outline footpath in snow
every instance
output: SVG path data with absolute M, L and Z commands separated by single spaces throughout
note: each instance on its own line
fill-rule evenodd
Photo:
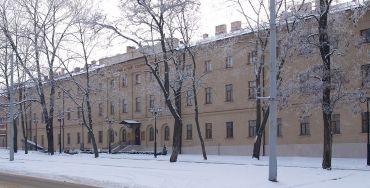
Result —
M 32 151 L 26 156 L 22 150 L 15 154 L 15 161 L 10 162 L 8 150 L 0 149 L 0 172 L 10 173 L 31 176 L 104 187 L 151 188 L 234 188 L 256 187 L 261 188 L 295 187 L 306 188 L 328 187 L 343 188 L 353 187 L 358 188 L 370 188 L 370 167 L 366 166 L 366 159 L 332 159 L 333 169 L 330 171 L 321 169 L 321 158 L 291 157 L 278 157 L 278 183 L 267 181 L 268 171 L 268 158 L 264 157 L 260 160 L 255 160 L 248 156 L 220 156 L 210 155 L 207 161 L 202 160 L 202 155 L 180 155 L 176 163 L 169 163 L 169 156 L 160 156 L 156 159 L 151 155 L 113 154 L 100 154 L 100 158 L 95 158 L 90 154 L 78 154 L 74 155 L 62 154 L 51 155 Z

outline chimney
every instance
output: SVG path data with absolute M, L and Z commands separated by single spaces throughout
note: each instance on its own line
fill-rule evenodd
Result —
M 126 53 L 132 53 L 137 49 L 135 47 L 131 46 L 127 46 L 126 49 Z
M 207 39 L 209 36 L 210 35 L 206 33 L 205 34 L 204 33 L 202 37 L 204 38 L 202 39 Z
M 74 70 L 75 73 L 80 72 L 80 68 L 79 67 L 75 67 Z
M 91 65 L 94 66 L 95 66 L 97 62 L 94 60 L 92 62 L 91 60 Z
M 227 32 L 227 29 L 226 24 L 221 24 L 223 25 L 219 25 L 215 27 L 215 35 L 218 35 L 223 34 Z
M 65 74 L 65 69 L 63 68 L 62 67 L 60 72 L 62 76 L 63 75 Z
M 231 23 L 231 28 L 230 32 L 232 32 L 237 31 L 241 29 L 241 21 L 235 21 Z

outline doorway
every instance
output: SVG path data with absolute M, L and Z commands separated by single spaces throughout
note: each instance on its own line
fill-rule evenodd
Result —
M 135 145 L 141 145 L 140 140 L 140 127 L 137 127 L 135 130 Z

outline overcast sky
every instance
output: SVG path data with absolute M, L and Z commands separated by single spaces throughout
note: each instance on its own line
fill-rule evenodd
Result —
M 243 19 L 239 13 L 234 10 L 231 6 L 230 8 L 230 3 L 225 2 L 228 0 L 200 0 L 201 4 L 200 9 L 201 13 L 200 27 L 198 33 L 199 39 L 203 33 L 207 33 L 213 37 L 215 30 L 214 26 L 222 24 L 227 24 L 228 32 L 230 29 L 230 23 L 234 21 L 243 21 Z M 115 44 L 114 46 L 107 48 L 97 49 L 95 54 L 93 58 L 98 59 L 115 55 L 116 54 L 123 53 L 127 50 L 125 44 Z M 101 0 L 100 4 L 102 9 L 106 14 L 110 16 L 115 17 L 119 16 L 120 11 L 117 5 L 119 1 L 117 0 Z

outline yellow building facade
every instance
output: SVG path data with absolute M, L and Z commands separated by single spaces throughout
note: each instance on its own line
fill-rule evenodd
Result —
M 138 51 L 129 47 L 127 53 L 102 59 L 91 64 L 91 88 L 93 130 L 98 147 L 102 151 L 107 150 L 109 146 L 110 128 L 112 132 L 112 150 L 117 151 L 146 150 L 152 150 L 154 145 L 154 126 L 155 120 L 151 111 L 152 105 L 160 106 L 162 111 L 156 119 L 157 131 L 157 142 L 159 151 L 165 146 L 171 150 L 174 121 L 164 104 L 156 82 Z M 247 56 L 253 51 L 254 46 L 248 42 L 254 36 L 250 33 L 239 34 L 216 38 L 207 43 L 212 44 L 211 48 L 199 48 L 196 59 L 197 65 L 197 75 L 204 75 L 198 88 L 199 114 L 201 130 L 208 154 L 231 155 L 251 155 L 255 136 L 255 90 L 253 81 L 255 80 L 254 68 Z M 61 73 L 57 79 L 56 104 L 54 118 L 54 138 L 55 150 L 58 151 L 60 144 L 64 150 L 93 149 L 86 130 L 82 123 L 82 115 L 76 102 L 82 102 L 82 91 L 76 86 L 75 81 L 84 86 L 84 69 L 75 69 L 73 79 L 65 73 Z M 310 111 L 309 115 L 302 113 L 302 102 L 292 102 L 292 104 L 281 108 L 278 114 L 278 155 L 313 156 L 321 156 L 323 139 L 323 126 L 320 106 Z M 335 108 L 333 120 L 339 128 L 333 138 L 333 157 L 366 157 L 366 120 L 364 123 L 364 113 L 354 113 L 352 107 L 341 105 Z M 187 92 L 187 83 L 185 83 L 182 99 L 183 132 L 182 137 L 182 153 L 202 153 L 194 119 L 194 104 Z M 46 148 L 47 142 L 45 128 L 40 111 L 40 105 L 33 102 L 28 112 L 29 117 L 29 139 Z M 297 64 L 288 64 L 283 74 L 283 79 L 288 80 L 295 79 L 299 72 L 306 66 L 320 62 L 319 54 L 313 54 L 312 58 L 297 57 L 290 61 L 307 62 L 303 65 Z M 370 63 L 370 42 L 365 43 L 360 46 L 368 52 L 363 55 L 363 63 L 354 64 L 349 66 L 356 67 L 348 74 L 361 75 L 362 66 Z M 370 32 L 370 16 L 364 16 L 353 33 L 360 36 L 365 32 Z M 268 96 L 268 67 L 266 67 L 263 75 L 265 96 Z M 21 127 L 18 120 L 18 147 L 23 147 Z M 267 151 L 268 139 L 263 137 L 263 150 Z M 362 86 L 360 77 L 353 85 Z M 359 105 L 359 109 L 366 109 L 365 103 Z M 346 58 L 352 58 L 351 53 L 355 54 L 355 48 Z M 298 101 L 301 95 L 291 99 Z M 30 88 L 31 95 L 35 96 L 34 91 Z M 62 143 L 58 142 L 61 136 Z

